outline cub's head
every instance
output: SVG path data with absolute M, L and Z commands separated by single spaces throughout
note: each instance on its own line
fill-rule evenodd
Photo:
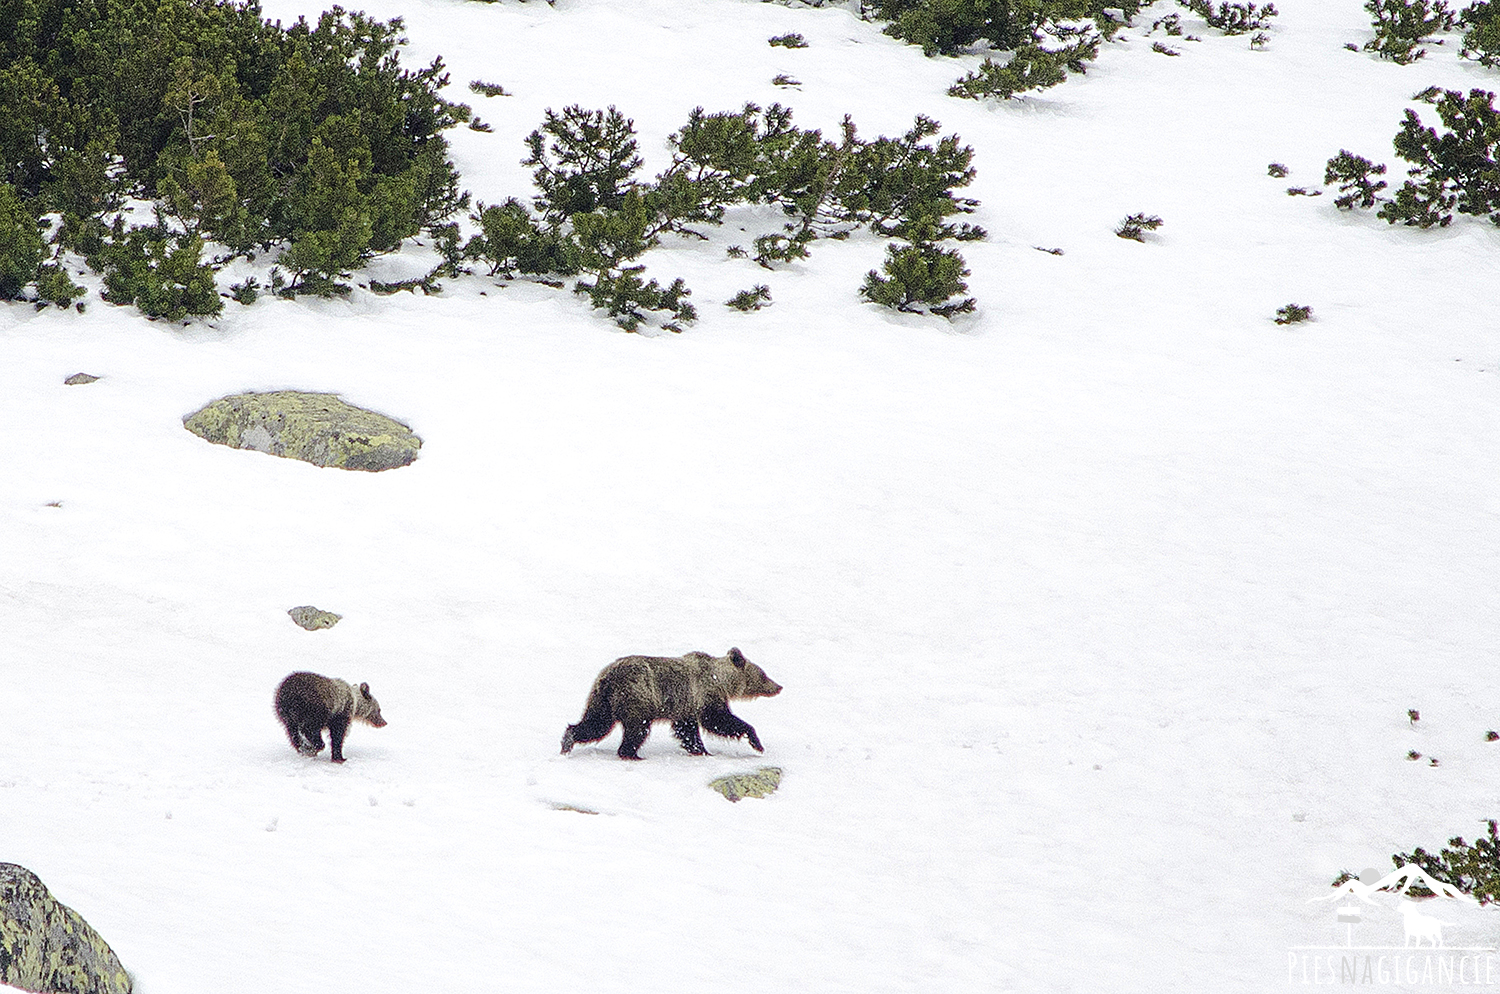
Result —
M 355 712 L 354 717 L 376 727 L 384 727 L 387 723 L 382 717 L 379 704 L 370 692 L 369 683 L 361 683 L 355 690 Z
M 748 661 L 739 648 L 735 647 L 730 649 L 727 657 L 741 677 L 741 690 L 737 696 L 746 698 L 775 696 L 781 692 L 783 687 L 772 680 L 760 666 Z

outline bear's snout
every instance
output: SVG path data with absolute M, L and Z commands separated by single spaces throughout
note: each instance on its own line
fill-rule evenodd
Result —
M 770 684 L 770 689 L 764 692 L 762 696 L 770 697 L 778 695 L 783 689 L 782 685 L 777 684 L 772 681 L 768 681 Z

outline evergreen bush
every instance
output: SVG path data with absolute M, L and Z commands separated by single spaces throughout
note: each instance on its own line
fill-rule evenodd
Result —
M 1495 819 L 1487 822 L 1487 834 L 1470 844 L 1461 837 L 1453 837 L 1438 854 L 1432 854 L 1419 847 L 1412 852 L 1393 855 L 1392 860 L 1398 868 L 1412 863 L 1430 877 L 1473 897 L 1482 905 L 1500 902 L 1500 836 Z
M 870 270 L 859 293 L 869 301 L 907 313 L 927 313 L 951 319 L 955 314 L 972 312 L 977 304 L 973 298 L 954 299 L 969 289 L 962 278 L 970 274 L 958 250 L 943 249 L 927 237 L 932 231 L 915 232 L 915 240 L 904 246 L 892 243 L 888 246 L 881 273 Z
M 1228 35 L 1236 35 L 1262 31 L 1269 27 L 1270 20 L 1279 14 L 1273 3 L 1264 4 L 1225 2 L 1216 5 L 1210 0 L 1178 0 L 1181 5 L 1203 18 L 1209 26 Z
M 1500 0 L 1481 0 L 1464 9 L 1459 16 L 1460 23 L 1465 29 L 1460 53 L 1461 57 L 1475 59 L 1488 68 L 1500 67 Z
M 1278 308 L 1275 324 L 1282 325 L 1301 323 L 1312 319 L 1312 307 L 1293 303 Z
M 0 181 L 0 300 L 14 300 L 22 298 L 26 286 L 35 281 L 44 252 L 44 246 L 40 226 L 36 217 L 10 184 Z
M 560 115 L 547 108 L 545 123 L 526 138 L 530 154 L 521 165 L 535 167 L 532 180 L 540 192 L 534 201 L 548 224 L 559 225 L 580 213 L 621 208 L 626 195 L 638 185 L 632 177 L 644 162 L 639 155 L 633 122 L 612 106 L 605 111 L 590 111 L 576 105 L 565 108 Z
M 957 80 L 947 91 L 950 96 L 972 99 L 995 97 L 1008 100 L 1023 92 L 1049 88 L 1065 82 L 1069 67 L 1077 72 L 1084 72 L 1084 62 L 1097 57 L 1098 45 L 1096 40 L 1091 43 L 1085 42 L 1053 52 L 1034 44 L 1019 45 L 1004 66 L 986 57 L 979 67 Z
M 1142 213 L 1138 213 L 1125 217 L 1116 228 L 1114 233 L 1121 238 L 1142 242 L 1146 241 L 1143 234 L 1147 231 L 1153 231 L 1160 227 L 1164 222 L 1162 218 Z
M 863 5 L 867 16 L 888 22 L 884 33 L 922 47 L 925 55 L 959 55 L 981 44 L 1014 54 L 1003 66 L 986 57 L 979 69 L 966 75 L 950 88 L 950 95 L 968 98 L 997 97 L 1008 99 L 1021 92 L 1054 86 L 1064 81 L 1068 71 L 1084 73 L 1086 63 L 1096 57 L 1102 40 L 1112 36 L 1119 26 L 1110 11 L 1121 12 L 1128 21 L 1146 4 L 1140 0 L 946 0 L 874 0 Z
M 52 239 L 57 246 L 102 261 L 115 240 L 115 282 L 141 258 L 151 255 L 140 238 L 111 223 L 126 194 L 151 200 L 184 238 L 158 261 L 179 257 L 193 239 L 218 243 L 237 255 L 280 247 L 302 287 L 334 285 L 341 274 L 465 206 L 442 131 L 471 118 L 469 109 L 437 95 L 448 82 L 441 60 L 413 71 L 400 65 L 402 21 L 383 22 L 335 6 L 312 23 L 302 19 L 287 27 L 264 19 L 255 0 L 0 0 L 0 182 L 12 186 L 31 214 L 57 213 L 62 221 Z
M 756 285 L 752 289 L 741 291 L 729 299 L 726 303 L 728 307 L 745 312 L 758 310 L 771 303 L 771 295 L 769 287 L 765 285 Z
M 515 198 L 509 198 L 501 205 L 487 206 L 481 202 L 470 218 L 480 229 L 480 233 L 471 238 L 464 248 L 464 256 L 490 263 L 490 274 L 510 278 L 517 272 L 528 275 L 556 274 L 575 275 L 581 266 L 576 245 L 558 230 L 542 227 L 524 204 Z
M 1397 153 L 1411 165 L 1409 175 L 1392 200 L 1382 206 L 1378 215 L 1390 222 L 1426 227 L 1450 224 L 1454 212 L 1487 217 L 1500 226 L 1500 118 L 1492 92 L 1475 89 L 1465 95 L 1456 91 L 1426 91 L 1423 100 L 1434 105 L 1446 131 L 1424 126 L 1417 112 L 1408 108 L 1394 143 Z
M 216 315 L 222 310 L 222 301 L 216 289 L 213 269 L 201 262 L 203 242 L 200 236 L 175 232 L 160 223 L 153 227 L 134 227 L 126 231 L 122 220 L 116 220 L 110 241 L 102 251 L 105 301 L 120 305 L 135 304 L 148 316 L 179 320 L 189 315 Z
M 1444 0 L 1365 0 L 1364 9 L 1371 14 L 1375 37 L 1364 46 L 1365 50 L 1375 52 L 1382 58 L 1404 65 L 1412 63 L 1425 56 L 1426 50 L 1419 46 L 1439 32 L 1452 30 L 1456 17 L 1448 8 Z
M 1368 209 L 1377 202 L 1379 191 L 1387 187 L 1386 181 L 1373 181 L 1371 177 L 1385 174 L 1388 168 L 1383 164 L 1376 164 L 1365 158 L 1342 149 L 1338 154 L 1326 163 L 1324 185 L 1338 184 L 1342 196 L 1335 198 L 1334 203 L 1339 209 L 1348 210 L 1358 207 Z
M 46 303 L 50 303 L 64 309 L 68 308 L 78 298 L 83 296 L 87 291 L 73 282 L 63 266 L 56 264 L 45 264 L 39 267 L 37 278 L 37 294 L 39 307 Z

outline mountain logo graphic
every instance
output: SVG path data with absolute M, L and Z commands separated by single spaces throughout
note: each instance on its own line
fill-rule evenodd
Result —
M 1432 877 L 1413 864 L 1407 864 L 1385 875 L 1372 868 L 1334 888 L 1331 893 L 1310 899 L 1309 903 L 1329 901 L 1344 901 L 1337 909 L 1337 921 L 1346 926 L 1347 946 L 1352 948 L 1353 926 L 1363 920 L 1363 905 L 1382 910 L 1391 908 L 1389 901 L 1375 899 L 1379 894 L 1395 894 L 1395 910 L 1401 914 L 1404 933 L 1403 947 L 1443 949 L 1442 928 L 1458 924 L 1443 920 L 1422 910 L 1423 905 L 1408 896 L 1413 888 L 1422 887 L 1434 894 L 1432 907 L 1450 900 L 1465 906 L 1478 907 L 1478 902 L 1455 887 Z

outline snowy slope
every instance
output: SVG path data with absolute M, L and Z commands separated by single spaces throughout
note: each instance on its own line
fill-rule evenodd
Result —
M 1441 231 L 1409 231 L 1283 191 L 1313 185 L 1340 147 L 1398 166 L 1389 145 L 1410 95 L 1429 85 L 1500 88 L 1500 76 L 1440 49 L 1409 68 L 1341 48 L 1370 36 L 1359 0 L 1285 0 L 1265 52 L 1195 26 L 1202 43 L 1143 37 L 1160 3 L 1078 79 L 1020 102 L 984 105 L 943 96 L 964 65 L 925 58 L 846 12 L 723 0 L 499 4 L 382 0 L 364 9 L 407 19 L 412 63 L 438 55 L 494 133 L 452 132 L 456 161 L 478 199 L 530 195 L 522 142 L 547 107 L 616 105 L 635 120 L 651 173 L 690 109 L 787 102 L 801 125 L 832 128 L 849 112 L 867 137 L 901 132 L 923 111 L 974 145 L 986 242 L 963 245 L 980 312 L 953 325 L 860 305 L 855 291 L 884 248 L 868 236 L 815 246 L 810 261 L 773 273 L 723 255 L 738 226 L 649 254 L 651 276 L 686 278 L 703 319 L 679 337 L 624 335 L 569 293 L 473 277 L 438 295 L 234 303 L 214 322 L 176 328 L 94 301 L 85 314 L 0 308 L 0 858 L 29 866 L 108 938 L 147 994 L 357 991 L 1266 991 L 1288 983 L 1288 949 L 1345 938 L 1322 895 L 1335 874 L 1477 830 L 1500 806 L 1491 683 L 1499 640 L 1499 230 L 1467 219 Z M 659 727 L 636 765 L 615 761 L 612 742 L 555 755 L 599 667 L 625 653 L 723 652 L 734 644 L 788 688 L 779 698 L 737 705 L 767 749 L 710 740 L 711 759 L 688 758 Z M 209 446 L 181 429 L 181 417 L 224 393 L 271 388 L 325 389 L 408 422 L 426 441 L 413 467 L 374 476 Z M 294 755 L 269 708 L 276 681 L 295 668 L 370 681 L 390 726 L 354 729 L 343 768 Z M 786 771 L 775 796 L 731 805 L 704 787 L 711 777 L 770 763 Z M 343 613 L 337 628 L 308 634 L 285 616 L 298 603 Z M 744 316 L 721 302 L 757 282 L 771 285 L 773 306 Z M 1144 245 L 1111 235 L 1135 211 L 1167 221 Z M 377 263 L 380 278 L 414 275 L 431 262 L 417 247 Z M 1314 306 L 1314 323 L 1281 328 L 1270 318 L 1290 301 Z M 501 83 L 516 96 L 486 100 L 463 89 L 471 78 Z M 1500 927 L 1478 914 L 1464 936 L 1493 945 Z M 288 20 L 319 6 L 274 0 L 266 13 Z M 787 30 L 807 36 L 802 51 L 765 44 Z

